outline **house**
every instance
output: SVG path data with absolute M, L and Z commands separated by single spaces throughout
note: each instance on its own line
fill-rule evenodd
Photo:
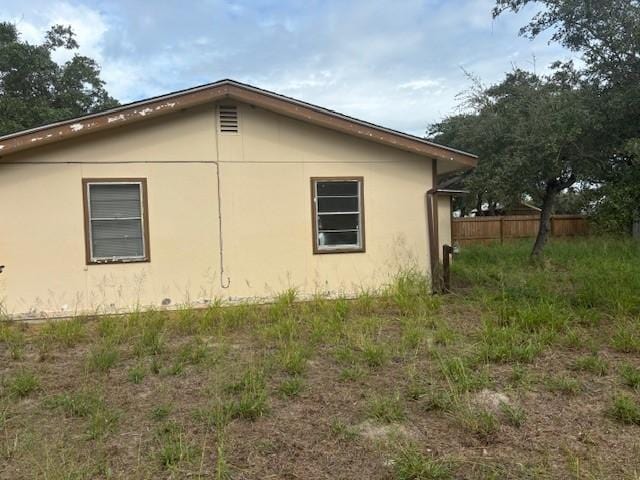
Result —
M 451 242 L 450 196 L 437 190 L 438 175 L 475 167 L 476 156 L 365 122 L 338 113 L 228 79 L 214 83 L 144 100 L 109 110 L 0 137 L 0 263 L 6 267 L 0 277 L 0 300 L 6 314 L 15 317 L 65 316 L 81 313 L 121 312 L 139 308 L 169 308 L 181 304 L 204 305 L 216 298 L 229 300 L 269 298 L 288 288 L 297 288 L 301 295 L 357 293 L 362 288 L 379 288 L 399 269 L 413 267 L 430 274 L 444 245 Z

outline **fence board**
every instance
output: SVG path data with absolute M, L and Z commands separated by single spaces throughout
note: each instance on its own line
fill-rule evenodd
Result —
M 518 216 L 473 217 L 455 218 L 452 223 L 452 239 L 462 246 L 474 243 L 485 243 L 500 242 L 511 239 L 535 237 L 538 231 L 539 223 L 539 215 Z M 551 235 L 560 237 L 582 235 L 588 235 L 588 225 L 586 217 L 579 215 L 553 215 L 551 221 Z

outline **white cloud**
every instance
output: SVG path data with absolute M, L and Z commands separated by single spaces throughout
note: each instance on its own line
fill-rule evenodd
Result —
M 39 42 L 51 23 L 71 24 L 77 35 L 81 53 L 95 58 L 100 64 L 109 92 L 124 102 L 225 78 L 233 78 L 410 133 L 422 134 L 427 125 L 452 112 L 457 104 L 456 94 L 468 87 L 469 82 L 461 67 L 481 77 L 486 84 L 496 82 L 515 65 L 531 69 L 534 54 L 538 72 L 543 72 L 554 59 L 570 57 L 566 51 L 555 45 L 547 45 L 547 37 L 531 42 L 517 36 L 518 28 L 529 19 L 531 8 L 523 15 L 504 15 L 494 21 L 490 15 L 494 0 L 405 0 L 401 3 L 382 0 L 310 0 L 303 2 L 292 0 L 196 0 L 185 5 L 184 0 L 109 0 L 60 0 L 5 0 L 3 17 L 17 22 L 24 38 L 33 43 Z M 55 58 L 62 62 L 70 52 L 56 52 Z

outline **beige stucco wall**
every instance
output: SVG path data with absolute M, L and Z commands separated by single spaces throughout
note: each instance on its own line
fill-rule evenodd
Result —
M 379 288 L 400 268 L 417 267 L 425 271 L 428 265 L 426 232 L 425 193 L 433 184 L 430 159 L 344 135 L 245 105 L 240 105 L 240 135 L 216 135 L 215 108 L 212 104 L 134 125 L 0 158 L 0 263 L 7 267 L 0 277 L 0 298 L 8 314 L 53 315 L 159 306 L 164 298 L 175 304 L 204 302 L 216 297 L 235 299 L 271 296 L 287 288 L 296 287 L 304 296 L 322 292 L 353 294 L 361 288 Z M 151 262 L 86 266 L 81 179 L 92 177 L 147 177 Z M 312 250 L 310 176 L 364 176 L 366 253 L 313 255 Z M 228 288 L 221 287 L 216 161 L 220 168 L 225 279 L 231 280 Z M 448 205 L 438 202 L 440 237 L 449 242 Z

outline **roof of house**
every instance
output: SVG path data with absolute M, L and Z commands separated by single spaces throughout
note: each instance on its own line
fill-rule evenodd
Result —
M 226 79 L 220 81 L 135 102 L 104 111 L 21 131 L 0 137 L 0 157 L 16 152 L 68 139 L 157 117 L 198 105 L 228 99 L 240 101 L 313 124 L 428 157 L 456 162 L 465 167 L 474 167 L 478 161 L 475 155 L 431 142 L 425 139 L 370 123 L 318 106 L 232 80 Z

